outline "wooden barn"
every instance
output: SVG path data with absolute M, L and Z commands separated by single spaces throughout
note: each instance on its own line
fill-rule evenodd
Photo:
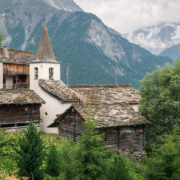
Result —
M 105 140 L 107 144 L 108 148 L 113 149 L 116 151 L 137 152 L 143 152 L 145 145 L 145 126 L 150 123 L 142 116 L 138 112 L 138 104 L 140 97 L 137 90 L 128 85 L 106 85 L 102 86 L 92 85 L 85 86 L 71 86 L 72 91 L 78 93 L 81 100 L 77 103 L 72 104 L 65 112 L 57 116 L 57 119 L 48 127 L 58 127 L 59 131 L 59 135 L 72 138 L 76 141 L 78 136 L 80 136 L 83 131 L 82 122 L 89 119 L 89 114 L 93 115 L 93 118 L 97 124 L 97 129 L 98 127 L 100 133 L 105 133 Z
M 9 130 L 14 131 L 25 128 L 27 127 L 30 121 L 32 121 L 38 128 L 40 125 L 40 110 L 41 104 L 45 103 L 34 91 L 27 89 L 11 89 L 7 90 L 0 90 L 0 128 Z

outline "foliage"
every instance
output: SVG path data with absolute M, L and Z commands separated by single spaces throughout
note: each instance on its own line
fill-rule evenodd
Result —
M 174 167 L 174 171 L 172 177 L 173 180 L 180 180 L 180 140 L 177 146 L 176 155 L 176 157 L 173 162 Z
M 2 35 L 0 33 L 0 47 L 1 47 Z
M 147 166 L 146 171 L 146 179 L 149 180 L 153 179 L 154 180 L 168 180 L 170 179 L 177 180 L 179 179 L 175 177 L 179 177 L 178 172 L 179 172 L 179 168 L 177 165 L 179 164 L 179 160 L 176 160 L 180 158 L 180 154 L 178 154 L 179 150 L 179 145 L 177 145 L 177 137 L 179 136 L 177 133 L 177 127 L 175 127 L 173 133 L 174 134 L 167 135 L 169 134 L 163 135 L 161 140 L 163 144 L 161 144 L 157 146 L 154 147 L 151 157 L 149 157 L 146 161 Z
M 121 155 L 122 154 L 117 155 L 115 154 L 113 158 L 112 157 L 111 161 L 109 165 L 109 168 L 107 172 L 107 180 L 115 180 L 119 179 L 128 180 L 132 180 L 132 177 L 130 173 L 130 168 L 126 158 Z
M 17 170 L 17 165 L 15 159 L 16 161 L 16 154 L 15 147 L 19 146 L 18 145 L 18 138 L 20 134 L 18 134 L 15 136 L 14 134 L 6 132 L 7 131 L 0 131 L 0 174 L 12 175 L 11 174 L 12 172 Z
M 173 162 L 174 170 L 172 177 L 173 180 L 180 180 L 180 127 L 175 126 L 174 133 L 176 136 L 175 135 L 176 150 L 176 156 Z
M 151 126 L 150 124 L 147 130 L 147 137 L 150 142 L 154 142 L 155 141 L 157 142 L 159 135 L 163 135 L 161 134 L 166 133 L 171 130 L 172 130 L 173 126 L 180 120 L 180 60 L 177 60 L 174 67 L 170 66 L 167 66 L 146 75 L 142 81 L 142 85 L 140 89 L 140 93 L 142 98 L 140 104 L 140 111 L 147 119 L 151 121 Z
M 29 126 L 25 132 L 23 137 L 19 139 L 19 149 L 17 149 L 17 155 L 18 153 L 17 159 L 17 163 L 19 170 L 18 174 L 21 176 L 31 177 L 30 178 L 30 179 L 34 179 L 32 178 L 39 180 L 43 179 L 43 171 L 41 167 L 43 162 L 44 155 L 43 150 L 43 142 L 40 136 L 40 132 L 38 132 L 36 128 L 32 122 L 30 122 Z
M 81 179 L 84 180 L 92 180 L 103 179 L 105 178 L 106 164 L 108 157 L 109 153 L 106 149 L 106 146 L 104 142 L 103 136 L 98 133 L 97 127 L 95 122 L 91 120 L 89 120 L 84 123 L 84 132 L 81 137 L 80 135 L 79 142 L 79 156 L 78 158 L 82 165 Z
M 52 176 L 58 176 L 60 172 L 60 160 L 59 153 L 56 146 L 54 145 L 53 144 L 50 148 L 47 159 L 47 165 L 46 170 L 47 174 L 51 175 Z
M 72 141 L 68 140 L 70 141 L 65 141 L 62 147 L 60 153 L 61 161 L 60 170 L 61 168 L 61 173 L 59 177 L 62 180 L 79 180 L 80 178 L 81 163 L 78 158 L 77 155 L 79 150 L 79 146 L 75 144 Z

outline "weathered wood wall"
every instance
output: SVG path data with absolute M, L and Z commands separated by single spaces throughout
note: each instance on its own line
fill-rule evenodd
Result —
M 145 127 L 143 125 L 139 125 L 140 126 L 115 127 L 103 128 L 99 129 L 99 132 L 105 134 L 105 140 L 109 149 L 113 149 L 116 151 L 120 150 L 125 151 L 143 151 L 145 142 L 144 144 L 145 139 L 144 130 Z M 64 137 L 73 138 L 75 141 L 79 135 L 83 132 L 82 124 L 83 120 L 74 112 L 65 117 L 59 124 L 59 135 Z
M 3 64 L 3 74 L 8 76 L 17 75 L 29 75 L 29 66 L 25 65 L 17 64 Z
M 59 135 L 62 136 L 70 138 L 72 138 L 76 141 L 78 136 L 80 136 L 83 131 L 82 125 L 82 121 L 83 121 L 79 116 L 77 112 L 72 112 L 61 121 L 60 120 L 59 127 Z
M 0 106 L 0 125 L 4 124 L 17 123 L 22 123 L 31 121 L 35 121 L 40 120 L 40 105 L 36 104 L 31 104 L 33 105 L 4 105 Z

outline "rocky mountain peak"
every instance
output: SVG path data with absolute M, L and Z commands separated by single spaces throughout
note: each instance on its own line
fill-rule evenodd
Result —
M 44 4 L 48 5 L 50 7 L 54 8 L 58 10 L 62 10 L 72 12 L 78 11 L 82 11 L 80 7 L 72 0 L 29 0 L 0 0 L 1 7 L 0 8 L 0 12 L 6 12 L 8 10 L 12 8 L 16 8 L 23 7 L 24 11 L 26 9 L 28 9 L 28 7 L 32 7 L 32 6 L 36 8 L 38 7 L 41 12 L 41 8 L 43 8 Z
M 124 37 L 128 39 L 130 42 L 138 44 L 142 47 L 146 48 L 148 50 L 154 54 L 159 54 L 164 50 L 180 43 L 180 23 L 160 23 L 160 24 L 153 26 L 147 27 L 140 29 L 137 30 L 131 33 L 125 34 L 124 33 Z

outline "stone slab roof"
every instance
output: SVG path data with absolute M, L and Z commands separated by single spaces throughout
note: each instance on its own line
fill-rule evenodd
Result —
M 86 97 L 92 101 L 92 103 L 96 103 L 100 104 L 104 103 L 109 104 L 119 103 L 123 102 L 127 103 L 134 102 L 139 102 L 141 97 L 140 96 L 138 91 L 130 85 L 74 85 L 69 87 L 71 88 L 71 89 L 80 94 Z
M 66 86 L 63 82 L 59 80 L 60 81 L 54 80 L 39 80 L 39 84 L 41 88 L 45 90 L 45 91 L 49 93 L 60 100 L 64 101 L 62 102 L 75 101 L 79 101 L 80 99 L 80 97 L 78 97 L 78 93 L 77 93 L 71 89 Z
M 0 90 L 0 105 L 9 104 L 22 104 L 20 105 L 25 104 L 44 104 L 45 102 L 42 98 L 33 91 L 28 89 L 9 89 L 5 90 Z
M 32 62 L 32 60 L 36 59 L 35 58 L 34 54 L 33 53 L 19 50 L 8 49 L 8 53 L 9 55 L 8 59 L 7 57 L 4 57 L 3 52 L 3 48 L 1 48 L 0 51 L 0 62 L 8 63 L 17 64 L 23 64 L 27 65 Z
M 131 86 L 127 85 L 106 85 L 104 86 L 91 85 L 87 86 L 71 86 L 72 89 L 86 99 L 86 101 L 83 101 L 79 104 L 74 104 L 62 114 L 58 116 L 54 123 L 50 127 L 57 126 L 57 123 L 70 113 L 72 109 L 76 110 L 84 120 L 88 120 L 88 114 L 91 114 L 96 122 L 99 128 L 111 127 L 124 126 L 130 126 L 135 125 L 150 124 L 147 120 L 137 112 L 133 106 L 139 102 L 140 98 L 138 91 Z

